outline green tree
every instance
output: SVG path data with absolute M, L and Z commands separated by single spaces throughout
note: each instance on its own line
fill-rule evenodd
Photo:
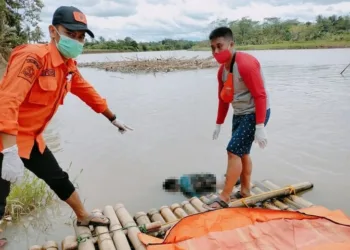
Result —
M 41 9 L 45 6 L 41 0 L 0 0 L 0 49 L 1 49 L 0 53 L 6 58 L 9 50 L 18 45 L 29 42 L 30 36 L 31 36 L 30 27 L 36 27 L 40 21 L 40 17 Z M 34 29 L 38 34 L 43 34 L 41 33 Z
M 43 32 L 39 26 L 36 26 L 34 30 L 30 32 L 30 41 L 32 41 L 36 43 L 37 43 L 44 37 L 44 33 Z

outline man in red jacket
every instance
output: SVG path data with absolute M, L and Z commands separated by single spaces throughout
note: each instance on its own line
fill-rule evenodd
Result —
M 216 124 L 216 128 L 213 134 L 213 139 L 217 139 L 220 132 L 221 123 L 223 124 L 229 108 L 230 103 L 234 110 L 232 124 L 232 136 L 227 147 L 228 158 L 227 175 L 224 189 L 218 198 L 211 201 L 208 205 L 212 208 L 222 207 L 226 207 L 235 184 L 240 176 L 241 184 L 240 196 L 245 197 L 250 196 L 250 186 L 252 167 L 252 162 L 250 156 L 251 147 L 254 140 L 259 144 L 260 148 L 264 148 L 267 144 L 267 134 L 265 128 L 270 116 L 270 110 L 267 92 L 265 88 L 265 83 L 260 64 L 258 60 L 250 54 L 242 52 L 237 52 L 234 48 L 234 41 L 231 29 L 226 27 L 220 27 L 213 30 L 209 36 L 213 55 L 217 62 L 221 64 L 217 74 L 219 97 L 218 110 Z

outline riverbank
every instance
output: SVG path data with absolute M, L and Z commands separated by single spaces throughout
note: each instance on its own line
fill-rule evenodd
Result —
M 319 49 L 342 48 L 350 48 L 350 41 L 324 41 L 319 41 L 295 42 L 285 42 L 273 44 L 251 45 L 236 45 L 237 50 L 271 50 L 294 49 Z M 125 51 L 110 49 L 85 49 L 83 54 L 88 54 L 111 53 L 120 53 L 141 52 L 147 52 L 145 51 Z M 208 46 L 197 45 L 187 50 L 192 51 L 210 51 L 211 49 L 208 42 Z

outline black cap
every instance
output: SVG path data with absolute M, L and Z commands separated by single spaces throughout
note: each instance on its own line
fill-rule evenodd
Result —
M 90 36 L 90 37 L 94 38 L 94 35 L 90 29 L 89 31 L 87 24 L 87 20 L 85 14 L 78 9 L 72 6 L 62 6 L 55 10 L 52 21 L 52 25 L 61 25 L 65 27 L 67 29 L 73 31 L 83 31 L 87 32 Z

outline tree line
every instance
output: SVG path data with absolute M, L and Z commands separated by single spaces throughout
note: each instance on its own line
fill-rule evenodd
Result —
M 265 18 L 263 22 L 258 22 L 246 17 L 237 20 L 231 21 L 227 19 L 220 19 L 208 24 L 207 37 L 211 30 L 217 27 L 222 26 L 230 27 L 233 32 L 236 45 L 252 45 L 275 44 L 286 42 L 298 42 L 317 41 L 321 40 L 326 41 L 350 41 L 350 15 L 344 16 L 336 16 L 338 15 L 326 16 L 318 15 L 314 22 L 301 22 L 296 19 L 283 20 L 277 17 Z M 179 40 L 165 39 L 159 42 L 139 43 L 127 36 L 124 40 L 106 40 L 100 36 L 98 39 L 86 42 L 85 48 L 88 50 L 105 50 L 128 51 L 148 51 L 171 50 L 187 50 L 196 47 L 208 47 L 210 41 L 206 40 L 198 42 L 183 40 Z
M 176 50 L 187 50 L 198 44 L 198 42 L 190 41 L 186 40 L 182 40 L 164 39 L 158 42 L 137 42 L 133 39 L 129 37 L 122 39 L 113 40 L 111 39 L 106 41 L 103 37 L 99 37 L 98 39 L 90 41 L 86 40 L 85 45 L 85 50 L 111 50 L 127 52 L 128 51 L 153 51 Z
M 242 18 L 238 20 L 219 19 L 209 24 L 205 35 L 208 36 L 212 29 L 219 26 L 225 26 L 230 27 L 234 34 L 235 43 L 238 45 L 254 45 L 275 44 L 287 42 L 326 41 L 350 41 L 350 15 L 340 16 L 335 15 L 327 16 L 318 15 L 313 22 L 302 22 L 295 19 L 283 20 L 277 17 L 265 18 L 263 22 L 255 21 L 247 17 Z M 44 34 L 38 25 L 41 11 L 44 6 L 42 0 L 0 0 L 0 53 L 6 58 L 10 50 L 20 44 L 29 43 L 48 42 L 43 40 Z M 197 41 L 166 39 L 156 42 L 138 42 L 130 37 L 107 40 L 101 36 L 96 39 L 86 39 L 85 47 L 85 51 L 110 50 L 123 52 L 132 51 L 151 51 L 174 50 L 187 50 L 200 47 L 208 47 L 209 43 L 208 40 L 201 41 Z
M 240 45 L 248 45 L 271 44 L 286 42 L 302 42 L 316 40 L 325 40 L 330 41 L 345 40 L 350 41 L 350 15 L 342 16 L 333 15 L 326 17 L 328 16 L 317 15 L 314 22 L 301 22 L 296 19 L 281 20 L 281 18 L 275 17 L 265 18 L 263 22 L 254 21 L 246 17 L 239 20 L 230 21 L 227 19 L 218 20 L 210 24 L 211 27 L 222 26 L 227 26 L 231 28 L 235 37 L 235 42 Z
M 5 58 L 7 58 L 12 48 L 16 46 L 24 43 L 33 42 L 39 42 L 44 35 L 42 31 L 38 25 L 41 20 L 40 17 L 41 11 L 44 6 L 43 2 L 40 0 L 0 0 L 0 54 Z

